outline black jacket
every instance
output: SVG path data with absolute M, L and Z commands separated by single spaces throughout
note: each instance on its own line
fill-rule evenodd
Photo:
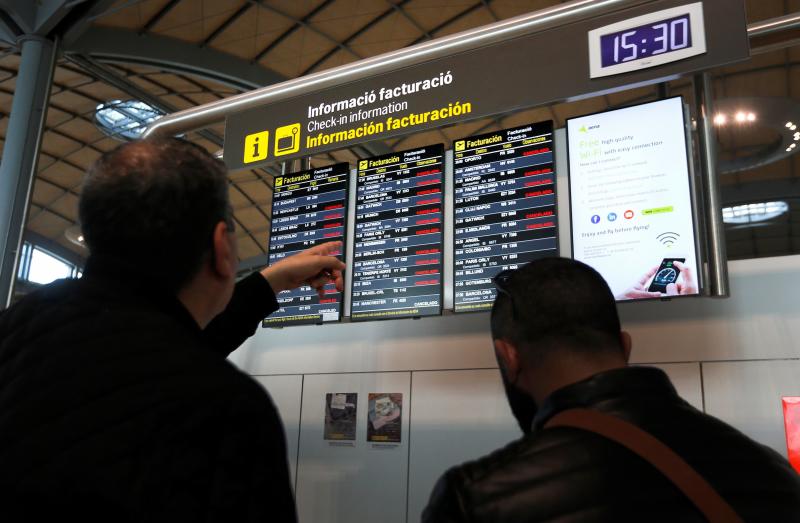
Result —
M 800 480 L 787 461 L 773 451 L 751 440 L 730 426 L 695 409 L 679 397 L 665 374 L 656 368 L 633 367 L 605 372 L 558 390 L 544 402 L 535 419 L 532 433 L 481 459 L 450 469 L 440 480 L 423 515 L 423 522 L 599 522 L 645 521 L 684 522 L 703 521 L 702 517 L 688 500 L 651 465 L 618 444 L 592 433 L 573 428 L 561 427 L 543 430 L 543 425 L 556 413 L 574 407 L 586 407 L 623 418 L 648 431 L 672 448 L 709 481 L 746 521 L 783 522 L 800 521 Z
M 0 315 L 0 508 L 3 521 L 31 521 L 57 515 L 52 521 L 296 521 L 288 470 L 285 439 L 280 419 L 267 393 L 255 382 L 223 359 L 255 331 L 261 319 L 278 308 L 275 296 L 266 280 L 257 272 L 239 283 L 228 309 L 202 331 L 178 299 L 163 294 L 157 286 L 136 277 L 135 268 L 122 269 L 90 261 L 83 279 L 58 281 L 31 294 Z

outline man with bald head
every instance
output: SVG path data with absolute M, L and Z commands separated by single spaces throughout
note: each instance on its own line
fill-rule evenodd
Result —
M 255 382 L 224 359 L 255 331 L 261 319 L 278 309 L 276 293 L 308 283 L 319 290 L 333 280 L 341 290 L 344 264 L 332 255 L 342 247 L 338 242 L 322 245 L 286 259 L 235 283 L 238 260 L 236 236 L 224 165 L 200 147 L 180 139 L 168 138 L 128 143 L 102 156 L 89 172 L 79 202 L 80 222 L 90 253 L 82 279 L 58 281 L 32 293 L 0 315 L 0 489 L 6 521 L 80 515 L 83 521 L 294 521 L 296 517 L 287 464 L 285 438 L 279 417 L 267 393 Z

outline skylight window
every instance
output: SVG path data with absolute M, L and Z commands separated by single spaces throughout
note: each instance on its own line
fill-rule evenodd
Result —
M 768 202 L 754 203 L 722 208 L 723 221 L 728 224 L 743 224 L 763 222 L 777 217 L 788 212 L 789 206 L 786 201 L 774 201 Z
M 95 116 L 98 127 L 105 133 L 113 137 L 123 140 L 134 140 L 139 138 L 149 124 L 163 116 L 163 112 L 143 102 L 134 100 L 114 100 L 97 106 Z

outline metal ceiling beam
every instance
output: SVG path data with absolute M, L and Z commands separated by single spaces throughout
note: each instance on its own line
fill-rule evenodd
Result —
M 86 56 L 102 63 L 136 64 L 159 68 L 166 71 L 196 75 L 234 88 L 240 91 L 245 91 L 285 81 L 286 77 L 261 65 L 254 64 L 229 54 L 175 39 L 151 34 L 141 35 L 131 31 L 93 26 L 73 42 L 64 46 L 65 54 L 74 54 Z
M 118 0 L 94 0 L 89 2 L 85 2 L 74 7 L 62 24 L 61 39 L 62 46 L 69 45 L 87 30 L 95 19 L 99 18 L 106 14 Z

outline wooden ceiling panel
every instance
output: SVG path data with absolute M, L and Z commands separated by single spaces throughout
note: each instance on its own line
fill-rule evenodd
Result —
M 271 194 L 271 190 L 263 181 L 257 180 L 251 180 L 253 181 L 242 182 L 237 184 L 239 188 L 245 192 L 251 199 L 257 202 L 265 202 L 270 200 Z
M 264 253 L 263 247 L 260 248 L 258 244 L 248 236 L 244 235 L 238 237 L 238 252 L 240 260 L 244 260 Z
M 422 27 L 427 31 L 436 28 L 480 2 L 465 0 L 413 0 L 404 7 L 405 11 Z M 439 36 L 435 33 L 434 37 Z
M 248 60 L 252 59 L 282 34 L 293 26 L 295 22 L 290 18 L 262 9 L 251 9 L 233 23 L 212 42 L 214 49 Z
M 274 57 L 277 63 L 283 66 L 273 68 L 288 77 L 296 77 L 337 45 L 325 37 L 307 28 L 301 28 L 294 32 L 280 43 L 269 55 Z M 267 65 L 270 66 L 272 62 Z
M 78 196 L 69 193 L 67 194 L 63 194 L 47 207 L 51 210 L 65 217 L 71 218 L 73 222 L 78 222 Z
M 345 41 L 348 37 L 367 26 L 380 15 L 391 8 L 388 1 L 384 0 L 338 0 L 331 4 L 322 11 L 316 14 L 310 22 L 312 26 L 341 42 Z
M 49 239 L 56 239 L 63 235 L 65 230 L 75 223 L 45 208 L 38 212 L 31 212 L 26 227 L 31 230 Z
M 150 30 L 155 34 L 176 38 L 194 43 L 200 42 L 235 12 L 242 4 L 244 0 L 181 0 L 160 19 Z
M 552 0 L 538 0 L 534 1 L 528 0 L 494 0 L 490 5 L 493 12 L 501 19 L 506 19 L 543 9 L 560 3 Z
M 143 0 L 132 3 L 130 0 L 119 0 L 108 12 L 94 22 L 97 25 L 138 30 L 144 26 L 146 22 L 156 15 L 162 8 L 168 4 L 170 0 Z
M 252 230 L 261 228 L 269 225 L 269 221 L 263 214 L 269 212 L 269 208 L 262 208 L 258 203 L 254 205 L 249 203 L 247 206 L 239 206 L 235 212 L 235 215 L 240 222 Z
M 350 47 L 359 54 L 365 56 L 373 56 L 395 50 L 406 46 L 419 37 L 420 32 L 410 20 L 399 13 L 395 12 L 374 25 L 350 43 Z
M 44 180 L 37 180 L 34 185 L 32 197 L 32 202 L 42 207 L 46 207 L 57 198 L 64 194 L 64 191 Z
M 439 30 L 434 36 L 438 38 L 481 26 L 496 22 L 497 20 L 486 6 L 481 6 L 466 13 Z
M 269 0 L 264 2 L 275 8 L 278 11 L 296 19 L 301 19 L 324 2 L 326 0 Z

